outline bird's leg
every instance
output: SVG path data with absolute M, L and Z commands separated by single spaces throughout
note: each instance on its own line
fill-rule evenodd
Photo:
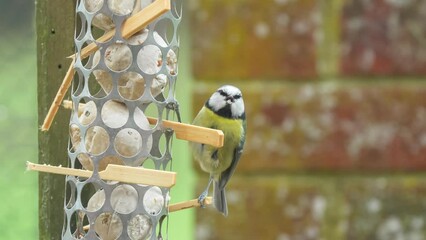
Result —
M 200 205 L 200 207 L 205 208 L 204 201 L 208 195 L 208 192 L 211 184 L 213 180 L 212 176 L 210 176 L 208 184 L 206 188 L 200 195 L 198 198 L 198 202 Z
M 175 112 L 178 119 L 178 122 L 182 122 L 181 119 L 179 108 L 179 104 L 176 102 L 170 102 L 166 105 L 166 109 L 167 108 L 174 111 Z

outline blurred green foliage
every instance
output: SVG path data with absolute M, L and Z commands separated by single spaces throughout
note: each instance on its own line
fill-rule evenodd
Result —
M 0 239 L 38 239 L 38 222 L 37 213 L 38 195 L 37 174 L 25 171 L 25 161 L 37 162 L 37 110 L 36 87 L 36 55 L 34 34 L 23 31 L 15 31 L 3 36 L 0 40 L 0 52 L 2 52 L 0 59 L 0 158 L 1 163 L 0 174 L 0 186 L 2 198 L 0 206 L 0 229 Z
M 0 207 L 0 239 L 38 239 L 38 191 L 37 174 L 25 171 L 25 161 L 37 162 L 37 108 L 36 85 L 36 47 L 33 23 L 34 2 L 21 0 L 15 1 L 0 1 L 0 30 L 2 34 L 0 39 L 0 160 L 1 164 L 0 175 L 1 202 Z

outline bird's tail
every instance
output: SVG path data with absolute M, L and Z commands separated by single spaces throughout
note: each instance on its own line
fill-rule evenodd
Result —
M 227 216 L 228 215 L 228 211 L 226 198 L 225 193 L 225 188 L 220 188 L 218 182 L 214 181 L 213 197 L 213 201 L 215 208 L 225 216 Z

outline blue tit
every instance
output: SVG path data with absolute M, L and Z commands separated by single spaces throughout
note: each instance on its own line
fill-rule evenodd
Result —
M 199 196 L 198 201 L 202 204 L 208 193 L 211 184 L 213 181 L 213 204 L 217 210 L 227 216 L 228 212 L 225 191 L 225 187 L 235 170 L 242 153 L 246 134 L 246 120 L 244 104 L 241 92 L 237 87 L 226 85 L 219 88 L 207 101 L 195 118 L 193 124 L 199 126 L 221 130 L 224 132 L 224 147 L 218 148 L 208 145 L 197 143 L 190 143 L 194 159 L 198 161 L 202 170 L 210 174 L 209 182 L 204 192 Z

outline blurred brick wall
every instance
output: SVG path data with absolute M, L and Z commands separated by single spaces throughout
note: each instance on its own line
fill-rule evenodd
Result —
M 189 0 L 192 49 L 192 70 L 196 79 L 194 95 L 194 113 L 198 112 L 204 102 L 217 87 L 226 83 L 237 85 L 243 91 L 248 119 L 248 137 L 243 157 L 233 178 L 227 188 L 230 216 L 226 218 L 209 209 L 198 209 L 196 239 L 216 239 L 337 240 L 341 239 L 414 240 L 426 240 L 426 183 L 424 175 L 426 168 L 426 31 L 426 1 L 422 0 L 233 0 Z M 199 193 L 207 181 L 206 174 L 199 172 Z

